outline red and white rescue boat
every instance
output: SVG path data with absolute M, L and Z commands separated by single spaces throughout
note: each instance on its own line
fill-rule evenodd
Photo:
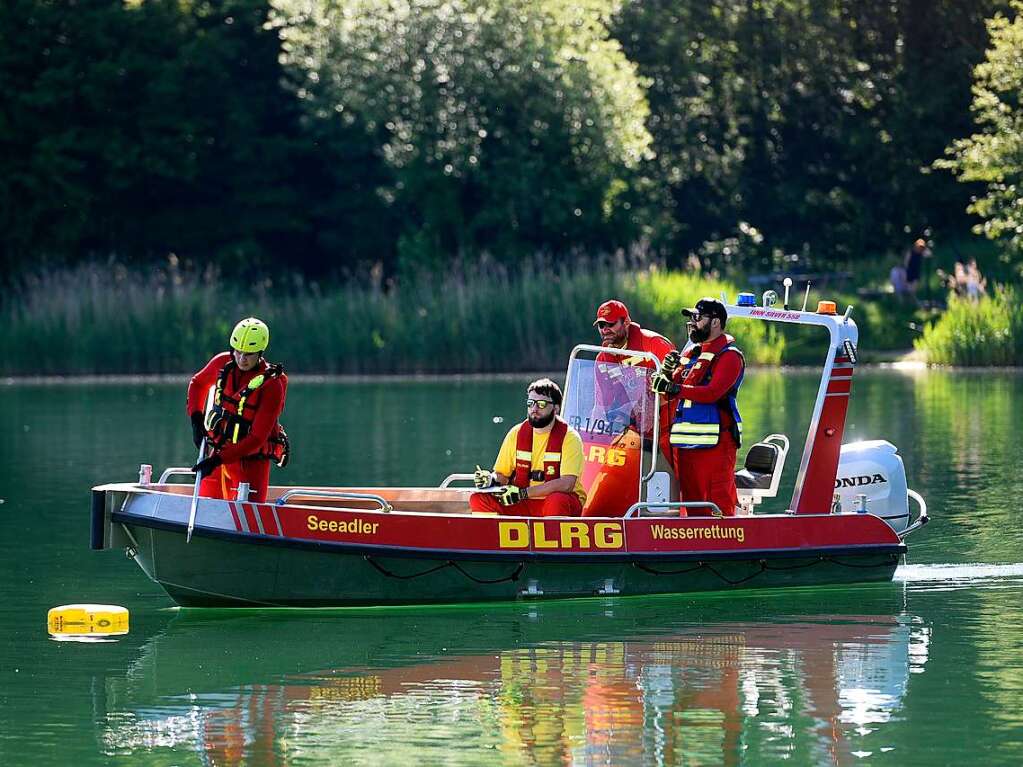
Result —
M 856 359 L 857 328 L 850 316 L 755 306 L 745 293 L 741 305 L 727 306 L 730 319 L 821 327 L 828 332 L 828 350 L 790 502 L 782 513 L 757 513 L 761 501 L 776 497 L 790 444 L 786 435 L 774 434 L 751 446 L 737 475 L 740 505 L 736 516 L 686 517 L 684 502 L 658 458 L 659 401 L 646 384 L 659 363 L 648 353 L 583 345 L 573 350 L 567 371 L 563 416 L 582 434 L 585 450 L 586 517 L 532 518 L 471 514 L 466 500 L 472 489 L 452 486 L 472 475 L 451 475 L 438 487 L 270 487 L 267 503 L 199 498 L 193 536 L 187 541 L 193 485 L 168 482 L 188 469 L 167 469 L 157 482 L 104 484 L 93 489 L 92 548 L 122 549 L 181 606 L 325 606 L 463 602 L 527 598 L 649 594 L 890 580 L 906 549 L 904 538 L 927 521 L 926 504 L 907 486 L 901 457 L 888 441 L 841 445 Z M 595 379 L 610 374 L 623 383 L 623 395 L 611 404 L 597 401 Z M 911 522 L 910 499 L 919 506 Z

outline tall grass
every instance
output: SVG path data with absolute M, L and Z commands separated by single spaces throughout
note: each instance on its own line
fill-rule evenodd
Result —
M 0 375 L 181 373 L 195 369 L 209 357 L 224 348 L 235 321 L 251 314 L 265 319 L 271 327 L 270 357 L 295 372 L 360 374 L 528 371 L 561 369 L 573 344 L 598 342 L 592 323 L 597 305 L 613 296 L 626 302 L 635 320 L 678 341 L 683 340 L 679 310 L 704 295 L 737 295 L 736 285 L 684 273 L 628 268 L 610 261 L 551 267 L 528 263 L 513 271 L 492 266 L 476 266 L 437 277 L 423 275 L 386 290 L 367 283 L 325 287 L 300 281 L 284 286 L 267 283 L 243 287 L 212 274 L 185 273 L 173 267 L 147 272 L 97 265 L 44 273 L 5 296 L 0 312 L 5 328 L 0 337 Z M 750 362 L 775 365 L 785 359 L 785 342 L 776 331 L 754 322 L 730 326 Z
M 1020 293 L 1013 287 L 999 287 L 992 296 L 986 296 L 977 301 L 952 297 L 947 311 L 934 323 L 926 327 L 922 336 L 916 342 L 916 348 L 926 354 L 927 361 L 934 364 L 965 366 L 1017 366 L 1023 364 L 1023 309 L 1019 304 Z

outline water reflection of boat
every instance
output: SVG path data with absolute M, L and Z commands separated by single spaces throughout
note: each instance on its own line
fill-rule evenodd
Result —
M 763 600 L 732 598 L 701 605 L 674 599 L 528 606 L 498 610 L 420 610 L 392 612 L 217 616 L 207 620 L 186 612 L 147 642 L 125 675 L 107 679 L 99 705 L 101 739 L 108 750 L 128 754 L 161 747 L 199 751 L 218 764 L 286 764 L 301 752 L 308 759 L 347 762 L 351 756 L 373 752 L 379 764 L 412 757 L 424 764 L 459 743 L 466 753 L 503 754 L 513 763 L 739 763 L 777 755 L 782 747 L 801 763 L 844 762 L 865 727 L 887 722 L 903 704 L 911 672 L 921 672 L 927 657 L 928 628 L 899 608 L 899 590 L 887 588 L 848 597 L 836 592 L 789 602 L 795 614 L 763 622 Z
M 907 488 L 901 459 L 888 442 L 840 446 L 855 363 L 856 326 L 847 316 L 734 305 L 729 314 L 758 322 L 818 326 L 828 331 L 828 351 L 791 500 L 784 513 L 756 514 L 759 502 L 775 497 L 790 442 L 785 435 L 773 435 L 749 449 L 744 468 L 737 472 L 741 508 L 738 516 L 686 517 L 695 505 L 672 497 L 666 475 L 656 470 L 659 400 L 649 393 L 646 377 L 658 364 L 651 354 L 578 346 L 570 358 L 563 415 L 583 435 L 586 463 L 583 478 L 591 493 L 588 510 L 604 516 L 536 519 L 472 515 L 467 506 L 467 490 L 448 486 L 452 476 L 437 488 L 270 488 L 269 503 L 200 499 L 195 519 L 195 538 L 187 544 L 191 487 L 167 482 L 175 470 L 167 470 L 157 483 L 103 485 L 93 490 L 92 547 L 123 548 L 175 601 L 186 606 L 296 605 L 301 606 L 475 601 L 605 594 L 650 594 L 755 587 L 890 580 L 905 549 L 904 537 L 928 520 L 922 498 Z M 616 366 L 623 396 L 613 403 L 599 402 L 593 381 Z M 909 497 L 920 503 L 918 519 L 910 525 Z M 593 365 L 596 353 L 621 360 Z M 651 368 L 633 364 L 646 357 Z

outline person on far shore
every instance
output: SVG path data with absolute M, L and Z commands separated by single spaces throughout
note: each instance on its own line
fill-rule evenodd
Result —
M 263 357 L 269 343 L 269 328 L 261 320 L 251 317 L 238 322 L 230 336 L 230 351 L 217 354 L 190 379 L 187 395 L 187 411 L 192 425 L 193 439 L 197 447 L 206 439 L 208 454 L 192 468 L 201 475 L 200 494 L 207 498 L 236 499 L 239 483 L 249 483 L 249 501 L 260 502 L 266 501 L 271 461 L 282 467 L 287 464 L 290 454 L 290 445 L 279 420 L 286 399 L 287 377 L 280 365 L 269 364 Z M 208 392 L 213 389 L 212 406 L 206 411 Z
M 957 297 L 966 298 L 976 301 L 986 294 L 987 281 L 981 273 L 976 258 L 971 258 L 967 263 L 960 257 L 955 263 L 952 275 L 947 275 L 939 269 L 939 274 L 943 277 L 946 285 Z
M 932 254 L 923 238 L 918 238 L 907 251 L 904 258 L 905 277 L 907 290 L 910 294 L 915 295 L 923 272 L 923 262 L 925 258 L 930 258 Z
M 975 258 L 971 258 L 968 263 L 965 269 L 965 293 L 968 298 L 975 301 L 979 300 L 981 296 L 986 294 L 986 279 L 982 276 Z
M 470 508 L 475 512 L 534 517 L 563 516 L 580 516 L 586 495 L 581 482 L 583 463 L 583 445 L 579 434 L 559 417 L 563 396 L 560 387 L 552 380 L 546 378 L 533 381 L 527 388 L 526 419 L 509 430 L 504 439 L 492 472 L 477 466 L 473 482 L 480 491 L 499 485 L 497 492 L 471 494 L 469 501 Z
M 892 267 L 889 274 L 889 278 L 892 289 L 895 295 L 901 297 L 906 295 L 909 291 L 906 276 L 906 270 L 904 265 L 900 263 Z

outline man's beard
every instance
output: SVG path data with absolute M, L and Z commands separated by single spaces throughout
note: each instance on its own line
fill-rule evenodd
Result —
M 602 337 L 602 346 L 606 346 L 622 348 L 626 345 L 628 334 L 624 329 L 621 333 L 604 339 Z
M 553 422 L 556 415 L 552 408 L 552 412 L 546 416 L 537 416 L 529 415 L 529 424 L 534 428 L 545 428 Z
M 690 339 L 693 343 L 700 344 L 708 340 L 710 333 L 710 328 L 708 327 L 701 329 L 694 325 L 690 331 L 689 336 Z

